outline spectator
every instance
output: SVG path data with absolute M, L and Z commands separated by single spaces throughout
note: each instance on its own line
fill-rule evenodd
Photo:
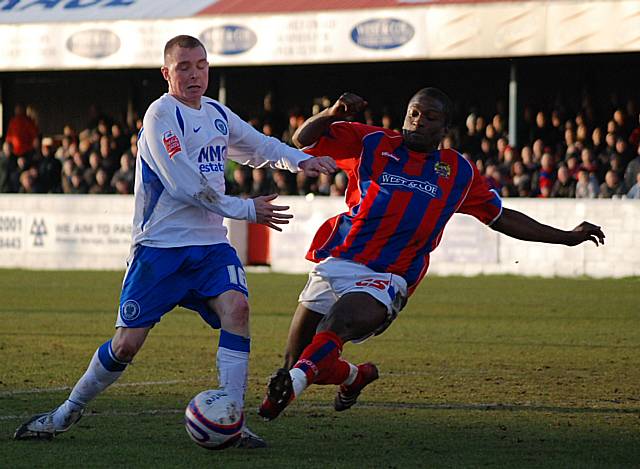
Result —
M 532 188 L 541 192 L 543 188 L 548 188 L 549 196 L 556 178 L 556 173 L 554 156 L 550 152 L 545 152 L 542 157 L 540 169 L 534 174 Z
M 608 170 L 605 176 L 605 181 L 600 186 L 599 198 L 610 198 L 619 197 L 626 194 L 627 191 L 623 183 L 620 179 L 618 173 L 612 170 Z
M 640 174 L 639 172 L 636 176 L 636 182 L 631 188 L 627 194 L 627 198 L 632 199 L 640 199 Z
M 252 171 L 252 183 L 250 193 L 249 192 L 250 197 L 254 197 L 268 195 L 272 194 L 276 192 L 274 186 L 268 173 L 264 168 L 254 168 Z
M 89 154 L 89 163 L 88 167 L 83 169 L 83 176 L 88 187 L 90 187 L 95 184 L 96 179 L 95 178 L 97 171 L 101 168 L 101 164 L 102 160 L 98 152 L 94 151 Z
M 557 174 L 557 178 L 555 182 L 551 191 L 551 197 L 558 198 L 575 198 L 575 191 L 576 181 L 572 178 L 568 169 L 566 166 L 563 165 L 559 167 Z
M 134 160 L 130 157 L 128 153 L 123 153 L 120 159 L 120 167 L 114 174 L 111 183 L 117 193 L 122 194 L 133 194 L 134 181 L 135 177 Z
M 12 146 L 10 142 L 5 141 L 2 146 L 2 150 L 0 153 L 0 193 L 10 192 L 10 184 L 12 172 L 17 168 L 16 156 L 13 152 Z
M 585 168 L 581 168 L 578 173 L 578 179 L 576 185 L 575 193 L 577 198 L 588 198 L 592 199 L 598 197 L 599 193 L 599 189 L 598 182 L 595 176 L 586 169 Z
M 227 182 L 226 187 L 226 193 L 230 195 L 243 196 L 248 196 L 251 191 L 251 183 L 250 168 L 242 165 L 237 165 L 233 170 L 233 179 L 231 182 Z
M 273 180 L 276 187 L 277 193 L 281 195 L 295 195 L 295 175 L 292 179 L 288 176 L 291 174 L 289 171 L 281 170 L 274 170 L 272 173 Z
M 95 181 L 90 187 L 88 192 L 91 194 L 112 194 L 115 192 L 113 187 L 109 182 L 109 175 L 103 168 L 99 168 L 95 175 Z
M 539 111 L 536 115 L 535 121 L 535 125 L 531 131 L 529 137 L 529 141 L 534 141 L 539 139 L 547 145 L 552 145 L 550 134 L 550 130 L 548 126 L 546 116 L 543 111 Z
M 43 193 L 61 193 L 62 191 L 61 179 L 62 171 L 62 163 L 55 156 L 52 146 L 52 142 L 50 138 L 44 138 L 42 144 L 42 148 L 41 152 L 42 158 L 38 166 L 39 188 Z
M 515 196 L 522 197 L 529 197 L 531 192 L 531 176 L 527 172 L 526 168 L 522 161 L 515 161 L 512 167 L 512 190 Z
M 332 179 L 332 175 L 325 174 L 321 174 L 318 178 L 317 194 L 320 195 L 326 196 L 330 195 L 331 189 Z
M 345 195 L 348 182 L 348 177 L 342 170 L 334 174 L 334 180 L 331 186 L 330 195 L 333 196 L 337 196 L 344 197 Z
M 627 187 L 631 187 L 637 179 L 637 175 L 640 174 L 640 146 L 638 146 L 637 151 L 636 157 L 631 160 L 628 164 L 625 171 L 624 176 L 624 180 Z
M 71 182 L 70 193 L 75 194 L 88 194 L 88 187 L 83 176 L 83 172 L 80 168 L 73 169 L 70 182 Z
M 18 156 L 30 155 L 34 150 L 34 140 L 38 137 L 39 131 L 34 121 L 26 115 L 25 108 L 22 104 L 17 104 L 14 109 L 14 115 L 9 121 L 6 136 L 6 141 L 12 145 L 14 153 Z
M 37 193 L 42 192 L 38 183 L 38 173 L 36 168 L 30 168 L 20 173 L 19 180 L 20 186 L 18 192 L 21 193 Z

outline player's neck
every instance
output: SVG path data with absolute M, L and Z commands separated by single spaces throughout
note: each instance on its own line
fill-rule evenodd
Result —
M 196 100 L 188 100 L 170 92 L 169 94 L 174 98 L 183 104 L 187 106 L 196 110 L 200 110 L 201 106 L 201 101 L 199 98 L 196 102 Z

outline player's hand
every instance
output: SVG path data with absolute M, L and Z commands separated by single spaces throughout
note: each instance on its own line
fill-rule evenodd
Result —
M 317 177 L 320 173 L 325 174 L 330 174 L 335 172 L 337 168 L 335 161 L 331 158 L 327 156 L 320 157 L 310 158 L 299 163 L 298 165 L 307 177 Z
M 256 223 L 265 225 L 277 231 L 283 231 L 278 225 L 281 224 L 288 224 L 293 215 L 281 212 L 288 210 L 291 207 L 287 206 L 274 205 L 270 203 L 279 195 L 275 194 L 264 196 L 258 196 L 253 199 L 256 213 Z
M 344 92 L 338 99 L 329 110 L 329 115 L 330 115 L 339 119 L 344 119 L 352 117 L 358 113 L 363 111 L 367 106 L 368 102 L 361 97 L 355 94 L 348 92 Z
M 570 233 L 570 239 L 566 244 L 570 246 L 575 246 L 586 241 L 592 241 L 597 246 L 600 244 L 604 244 L 605 236 L 601 228 L 586 221 L 584 221 L 574 228 Z

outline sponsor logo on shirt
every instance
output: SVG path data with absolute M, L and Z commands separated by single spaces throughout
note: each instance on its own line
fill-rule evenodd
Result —
M 381 184 L 391 186 L 400 186 L 414 191 L 416 190 L 424 193 L 432 197 L 437 198 L 439 194 L 438 186 L 425 181 L 410 179 L 400 176 L 390 174 L 385 172 L 381 176 Z
M 172 130 L 169 130 L 163 133 L 163 143 L 168 153 L 170 158 L 173 158 L 173 156 L 182 150 L 178 137 L 174 134 Z
M 223 172 L 225 167 L 225 161 L 227 149 L 226 145 L 209 145 L 209 146 L 201 148 L 198 156 L 199 170 L 201 173 L 218 172 Z

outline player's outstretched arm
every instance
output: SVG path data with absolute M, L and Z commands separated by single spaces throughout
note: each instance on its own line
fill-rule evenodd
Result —
M 586 221 L 583 222 L 570 231 L 566 231 L 542 224 L 522 213 L 511 209 L 504 208 L 501 215 L 490 227 L 494 230 L 504 234 L 521 240 L 575 246 L 587 241 L 591 241 L 597 246 L 604 243 L 605 236 L 601 228 Z
M 361 97 L 352 93 L 344 92 L 332 106 L 306 120 L 296 131 L 292 138 L 293 142 L 299 149 L 313 144 L 324 134 L 332 123 L 347 119 L 364 110 L 368 103 Z
M 260 196 L 252 199 L 255 207 L 256 217 L 256 223 L 265 225 L 277 231 L 283 231 L 277 224 L 288 224 L 293 215 L 281 212 L 288 210 L 290 206 L 282 206 L 270 204 L 277 197 L 277 193 L 265 196 Z

